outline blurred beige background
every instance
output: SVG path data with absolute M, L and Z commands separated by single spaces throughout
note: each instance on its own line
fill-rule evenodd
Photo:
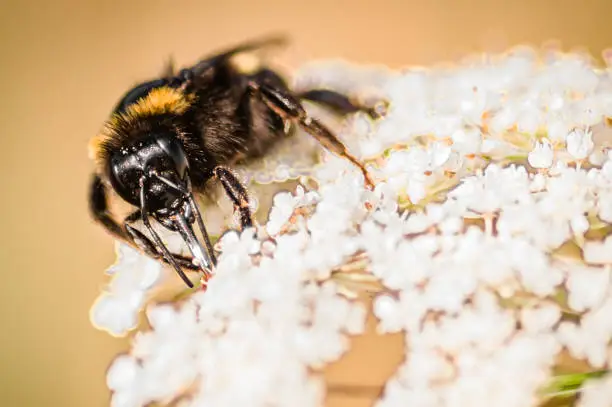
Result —
M 92 167 L 87 156 L 87 140 L 94 135 L 121 94 L 137 81 L 155 75 L 170 54 L 181 64 L 186 64 L 211 51 L 268 32 L 287 32 L 294 43 L 279 59 L 288 69 L 310 59 L 343 57 L 356 62 L 384 63 L 396 67 L 408 64 L 424 64 L 456 58 L 470 51 L 483 50 L 500 51 L 516 43 L 540 44 L 548 40 L 560 40 L 565 48 L 582 46 L 596 54 L 612 44 L 611 1 L 539 0 L 478 1 L 474 0 L 402 1 L 248 1 L 67 1 L 29 2 L 1 0 L 0 5 L 1 82 L 0 125 L 2 152 L 0 159 L 1 268 L 0 295 L 1 340 L 0 345 L 0 405 L 5 406 L 104 406 L 109 403 L 103 375 L 113 355 L 126 347 L 125 342 L 92 329 L 88 317 L 89 308 L 99 291 L 105 268 L 114 260 L 113 243 L 101 229 L 91 223 L 87 214 L 86 189 Z M 402 343 L 399 339 L 384 349 L 366 345 L 374 339 L 365 338 L 348 361 L 333 368 L 329 376 L 336 383 L 365 382 L 380 383 L 397 362 L 392 356 Z M 367 398 L 350 398 L 337 393 L 332 399 L 332 405 L 369 405 Z

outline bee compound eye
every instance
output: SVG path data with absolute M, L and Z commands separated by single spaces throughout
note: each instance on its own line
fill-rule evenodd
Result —
M 185 173 L 188 168 L 188 160 L 185 152 L 182 146 L 178 140 L 174 137 L 164 136 L 160 136 L 156 138 L 156 139 L 159 146 L 170 159 L 172 160 L 174 168 L 172 169 L 176 171 L 180 178 L 183 178 Z

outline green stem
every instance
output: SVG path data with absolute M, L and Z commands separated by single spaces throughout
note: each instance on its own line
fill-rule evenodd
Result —
M 600 378 L 609 373 L 609 370 L 601 370 L 599 371 L 595 371 L 584 373 L 567 374 L 554 376 L 546 387 L 542 390 L 541 394 L 546 401 L 554 398 L 566 398 L 574 396 L 579 393 L 584 383 L 588 380 Z

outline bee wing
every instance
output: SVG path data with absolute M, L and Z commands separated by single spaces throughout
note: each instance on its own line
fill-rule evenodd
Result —
M 194 76 L 200 76 L 209 70 L 225 63 L 230 59 L 240 53 L 252 52 L 262 50 L 265 48 L 285 46 L 288 42 L 287 36 L 275 35 L 240 44 L 232 48 L 208 57 L 199 62 L 190 69 Z

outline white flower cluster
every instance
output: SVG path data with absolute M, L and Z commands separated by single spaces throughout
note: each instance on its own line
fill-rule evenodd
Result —
M 139 322 L 139 316 L 144 306 L 155 294 L 159 292 L 159 288 L 167 282 L 169 278 L 174 278 L 173 271 L 163 267 L 162 263 L 142 254 L 135 249 L 121 242 L 116 242 L 117 262 L 106 271 L 112 278 L 96 301 L 90 312 L 91 323 L 98 328 L 106 331 L 114 336 L 124 336 L 130 331 L 136 328 Z M 171 251 L 177 253 L 185 253 L 186 251 L 182 241 L 179 236 L 166 236 L 166 243 Z M 163 234 L 163 228 L 156 226 L 157 231 Z
M 147 291 L 153 287 L 162 274 L 162 265 L 153 259 L 140 255 L 136 250 L 124 244 L 117 243 L 118 260 L 117 264 L 108 269 L 107 273 L 114 277 L 105 291 L 97 300 L 91 311 L 91 320 L 94 325 L 103 329 L 114 335 L 119 336 L 136 327 L 138 323 L 138 314 L 142 308 L 147 296 Z M 128 269 L 132 272 L 122 272 Z
M 593 68 L 588 58 L 520 49 L 501 56 L 481 56 L 450 68 L 398 72 L 333 63 L 306 67 L 298 76 L 296 87 L 321 86 L 351 92 L 370 102 L 374 94 L 388 101 L 387 116 L 374 121 L 360 112 L 344 120 L 339 134 L 368 164 L 378 183 L 374 191 L 364 189 L 361 174 L 349 163 L 328 153 L 311 173 L 318 183 L 317 190 L 299 186 L 296 191 L 276 194 L 267 222 L 256 230 L 226 233 L 218 243 L 221 253 L 216 273 L 205 292 L 196 292 L 174 304 L 149 304 L 146 314 L 152 329 L 136 333 L 129 353 L 116 358 L 107 375 L 114 407 L 128 407 L 173 401 L 182 406 L 319 406 L 324 402 L 325 386 L 317 370 L 342 357 L 349 347 L 349 336 L 363 333 L 367 310 L 358 297 L 348 296 L 342 282 L 352 278 L 346 266 L 357 257 L 367 261 L 358 274 L 379 282 L 373 308 L 380 333 L 404 332 L 406 360 L 386 385 L 377 406 L 535 406 L 543 400 L 541 391 L 549 383 L 563 352 L 597 370 L 608 369 L 612 363 L 612 217 L 612 134 L 605 122 L 612 114 L 612 70 Z M 92 310 L 94 322 L 116 333 L 135 327 L 135 314 L 161 267 L 133 251 L 123 249 L 113 283 L 126 289 L 111 289 Z M 587 383 L 579 403 L 584 407 L 612 405 L 611 375 Z
M 310 376 L 309 372 L 341 357 L 348 347 L 347 334 L 358 334 L 363 332 L 366 310 L 362 303 L 350 301 L 338 294 L 338 287 L 324 278 L 314 278 L 312 272 L 319 270 L 329 270 L 341 263 L 346 254 L 354 252 L 354 247 L 346 247 L 346 253 L 328 249 L 332 241 L 339 240 L 355 226 L 348 221 L 360 207 L 358 187 L 339 196 L 330 190 L 331 197 L 323 201 L 330 204 L 329 210 L 341 215 L 345 219 L 332 225 L 317 221 L 313 215 L 310 227 L 263 242 L 254 238 L 253 229 L 240 234 L 233 232 L 225 234 L 221 240 L 222 253 L 216 270 L 217 276 L 211 280 L 205 292 L 200 291 L 190 296 L 178 309 L 169 304 L 150 306 L 146 312 L 153 331 L 137 333 L 130 353 L 117 359 L 108 372 L 108 385 L 114 391 L 113 406 L 142 406 L 154 401 L 168 402 L 189 394 L 180 404 L 185 406 L 264 405 L 319 405 L 325 395 L 320 380 Z M 275 202 L 291 208 L 319 196 L 310 193 L 285 199 L 280 195 Z M 274 226 L 282 216 L 276 212 L 269 225 Z M 340 209 L 335 199 L 344 201 Z M 310 239 L 309 231 L 320 239 Z

